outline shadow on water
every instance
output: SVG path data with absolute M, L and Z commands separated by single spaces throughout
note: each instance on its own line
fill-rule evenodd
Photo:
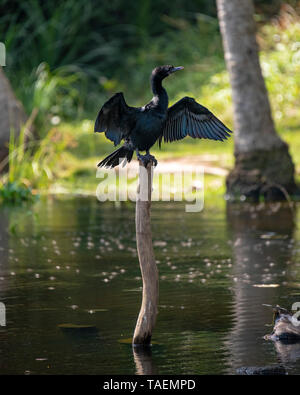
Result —
M 296 209 L 282 204 L 276 203 L 267 205 L 261 204 L 257 206 L 239 206 L 228 204 L 226 210 L 228 226 L 232 235 L 233 261 L 233 301 L 232 306 L 233 326 L 228 335 L 226 342 L 230 351 L 231 366 L 235 369 L 241 366 L 262 366 L 276 362 L 273 357 L 273 347 L 277 350 L 278 361 L 290 367 L 288 363 L 296 361 L 295 355 L 300 356 L 298 345 L 286 345 L 279 343 L 266 342 L 262 337 L 264 335 L 263 330 L 269 334 L 272 330 L 272 326 L 266 326 L 267 322 L 271 323 L 272 311 L 262 304 L 269 304 L 273 305 L 280 304 L 289 308 L 295 299 L 287 287 L 295 285 L 296 278 L 292 276 L 293 266 L 297 265 L 294 258 L 294 240 L 296 225 Z
M 237 367 L 254 365 L 259 366 L 282 362 L 293 372 L 300 372 L 299 350 L 263 340 L 263 335 L 271 332 L 272 312 L 262 304 L 278 304 L 288 308 L 296 301 L 300 301 L 300 235 L 297 228 L 297 215 L 284 205 L 256 206 L 227 206 L 226 210 L 208 206 L 203 212 L 194 214 L 185 213 L 185 204 L 156 202 L 152 204 L 152 220 L 153 240 L 160 278 L 159 312 L 151 349 L 147 351 L 136 350 L 118 341 L 132 336 L 140 306 L 142 284 L 135 243 L 134 204 L 99 203 L 93 198 L 52 198 L 38 202 L 30 209 L 0 209 L 0 301 L 6 304 L 7 326 L 0 328 L 0 374 L 218 374 L 235 373 Z M 97 327 L 95 334 L 77 329 Z M 61 324 L 76 328 L 68 332 L 62 330 Z

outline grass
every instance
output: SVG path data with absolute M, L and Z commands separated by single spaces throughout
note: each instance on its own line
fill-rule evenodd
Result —
M 185 66 L 185 70 L 169 78 L 164 82 L 170 96 L 170 105 L 185 95 L 194 97 L 198 102 L 207 107 L 232 129 L 233 117 L 231 91 L 228 75 L 224 63 L 221 43 L 216 20 L 198 15 L 197 22 L 193 24 L 186 20 L 167 18 L 167 23 L 177 27 L 166 32 L 166 34 L 148 42 L 144 49 L 140 49 L 138 54 L 129 53 L 126 59 L 126 75 L 118 73 L 112 78 L 99 79 L 102 90 L 98 97 L 94 91 L 90 94 L 94 99 L 93 114 L 86 119 L 70 121 L 72 113 L 86 92 L 84 85 L 78 85 L 82 76 L 80 68 L 65 66 L 54 70 L 45 62 L 35 71 L 36 77 L 31 99 L 33 108 L 39 108 L 40 119 L 47 119 L 48 125 L 52 125 L 48 131 L 40 132 L 41 140 L 28 149 L 19 148 L 18 155 L 11 155 L 11 169 L 9 174 L 2 179 L 2 185 L 14 191 L 15 185 L 29 187 L 35 192 L 57 191 L 61 190 L 68 191 L 94 192 L 99 181 L 96 177 L 96 164 L 115 148 L 102 134 L 93 134 L 93 125 L 98 109 L 116 90 L 123 90 L 129 105 L 141 105 L 151 98 L 149 86 L 149 72 L 154 65 L 168 63 Z M 296 165 L 297 179 L 300 180 L 300 126 L 299 121 L 300 93 L 300 17 L 289 7 L 275 22 L 263 25 L 259 31 L 258 38 L 261 49 L 260 55 L 263 72 L 267 86 L 277 130 L 280 135 L 290 146 L 290 152 Z M 223 143 L 213 141 L 187 138 L 182 141 L 163 145 L 160 151 L 156 145 L 151 151 L 159 161 L 189 156 L 198 158 L 200 163 L 205 162 L 224 169 L 230 169 L 233 165 L 233 139 Z M 212 195 L 224 195 L 224 177 L 206 175 L 206 193 Z M 22 134 L 18 141 L 11 141 L 11 152 L 22 146 Z M 82 117 L 90 113 L 83 111 Z
M 269 94 L 275 123 L 278 133 L 290 145 L 290 152 L 296 165 L 298 179 L 300 172 L 300 128 L 298 112 L 300 105 L 300 18 L 291 8 L 275 22 L 263 26 L 259 33 L 258 39 L 261 49 L 261 63 Z M 211 47 L 204 41 L 202 50 L 196 44 L 194 40 L 190 44 L 198 50 L 193 52 L 189 46 L 186 50 L 185 57 L 190 61 L 190 65 L 185 63 L 185 70 L 166 80 L 165 85 L 169 93 L 171 104 L 183 96 L 187 95 L 195 97 L 197 101 L 206 106 L 231 128 L 233 116 L 230 84 L 223 60 L 220 56 L 220 37 L 214 33 Z M 187 138 L 179 142 L 170 144 L 164 144 L 161 152 L 156 145 L 152 151 L 160 160 L 185 156 L 218 157 L 214 164 L 227 169 L 233 166 L 233 139 L 223 143 L 204 140 L 198 141 Z M 72 128 L 78 144 L 71 153 L 76 163 L 76 175 L 80 174 L 81 162 L 87 175 L 87 167 L 96 165 L 99 159 L 113 150 L 113 146 L 100 134 L 92 135 L 93 120 L 86 120 Z M 186 42 L 188 37 L 211 36 L 215 27 L 214 22 L 206 24 L 202 22 L 197 26 L 191 26 L 183 23 L 182 31 L 176 43 Z M 149 93 L 149 88 L 144 81 L 137 83 L 133 78 L 132 89 L 125 90 L 125 97 L 131 97 L 131 92 L 139 91 L 141 85 L 144 92 Z M 176 50 L 171 48 L 170 58 L 176 58 L 175 64 L 180 64 L 179 56 L 175 57 Z M 145 55 L 146 59 L 153 55 L 159 57 L 154 47 Z M 207 55 L 202 60 L 197 54 L 207 50 Z M 139 103 L 133 103 L 139 105 L 146 99 L 141 92 Z M 68 130 L 69 125 L 62 125 L 63 129 Z M 160 43 L 156 42 L 154 46 L 160 47 Z M 84 165 L 81 160 L 81 156 L 85 158 Z M 94 166 L 90 173 L 94 174 Z
M 16 203 L 20 203 L 24 201 L 34 201 L 37 194 L 43 190 L 47 190 L 52 182 L 57 178 L 60 171 L 59 163 L 62 152 L 64 152 L 68 144 L 67 134 L 62 135 L 58 130 L 54 128 L 41 140 L 30 139 L 27 134 L 27 129 L 25 125 L 16 139 L 13 130 L 10 135 L 8 165 L 9 163 L 9 171 L 3 175 L 0 180 L 0 201 Z M 2 162 L 2 167 L 6 164 Z

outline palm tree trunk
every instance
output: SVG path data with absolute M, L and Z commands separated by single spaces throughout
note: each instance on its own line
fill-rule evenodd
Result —
M 227 178 L 227 191 L 230 196 L 237 197 L 242 195 L 256 199 L 263 195 L 270 200 L 284 198 L 284 190 L 292 194 L 297 191 L 294 179 L 294 166 L 286 143 L 282 141 L 276 132 L 273 121 L 267 92 L 260 66 L 256 38 L 256 28 L 253 16 L 254 9 L 252 0 L 217 0 L 218 14 L 223 41 L 226 62 L 230 77 L 232 88 L 234 109 L 235 139 L 235 166 Z
M 21 127 L 26 121 L 26 116 L 23 108 L 20 102 L 18 101 L 13 92 L 9 82 L 0 66 L 0 164 L 3 159 L 7 157 L 8 153 L 8 144 L 10 137 L 10 132 L 12 129 L 17 136 Z

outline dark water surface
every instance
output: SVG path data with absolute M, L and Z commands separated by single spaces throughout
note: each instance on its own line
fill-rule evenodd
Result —
M 134 206 L 130 204 L 99 203 L 93 198 L 60 199 L 52 198 L 47 201 L 41 201 L 31 208 L 1 208 L 0 215 L 0 300 L 6 307 L 6 326 L 0 327 L 0 374 L 123 374 L 146 373 L 169 374 L 232 374 L 241 366 L 261 366 L 276 363 L 284 364 L 290 373 L 300 373 L 300 346 L 277 344 L 264 340 L 263 335 L 271 332 L 272 312 L 262 304 L 277 304 L 287 308 L 300 299 L 300 235 L 297 225 L 297 213 L 279 205 L 240 208 L 236 206 L 215 209 L 207 208 L 201 213 L 186 213 L 182 203 L 153 203 L 152 212 L 153 237 L 160 278 L 160 298 L 158 319 L 153 338 L 152 355 L 133 354 L 131 346 L 118 341 L 132 336 L 141 301 L 141 277 L 135 247 Z M 96 325 L 98 333 L 65 333 L 57 326 L 64 323 Z

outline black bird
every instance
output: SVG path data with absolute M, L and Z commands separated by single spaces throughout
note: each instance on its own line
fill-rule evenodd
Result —
M 175 72 L 184 68 L 167 65 L 155 67 L 151 75 L 151 87 L 154 96 L 150 102 L 142 107 L 130 107 L 126 103 L 122 92 L 117 93 L 108 100 L 100 110 L 95 123 L 94 132 L 105 132 L 106 137 L 117 145 L 123 140 L 125 144 L 102 160 L 98 165 L 110 168 L 115 167 L 125 160 L 130 163 L 135 149 L 138 158 L 146 166 L 149 161 L 158 162 L 148 151 L 158 139 L 159 147 L 163 138 L 166 143 L 182 139 L 187 136 L 194 138 L 203 138 L 223 141 L 229 137 L 231 132 L 225 125 L 206 108 L 198 103 L 192 98 L 184 97 L 168 109 L 168 95 L 162 84 L 163 79 Z M 146 155 L 141 155 L 139 151 L 146 151 Z

